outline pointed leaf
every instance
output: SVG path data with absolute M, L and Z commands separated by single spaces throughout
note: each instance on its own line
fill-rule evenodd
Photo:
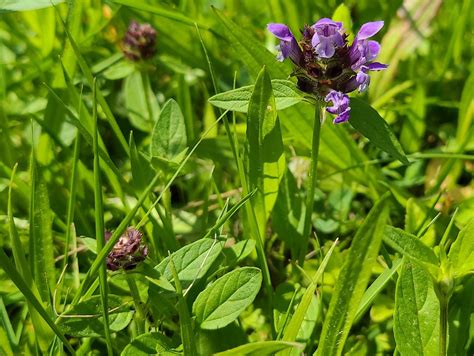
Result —
M 224 327 L 236 319 L 253 301 L 260 289 L 262 281 L 262 275 L 260 269 L 252 267 L 243 267 L 235 270 L 221 277 L 199 294 L 193 305 L 193 312 L 196 316 L 196 320 L 202 329 L 216 329 Z
M 370 142 L 382 150 L 388 153 L 393 157 L 405 164 L 409 163 L 401 146 L 390 127 L 378 113 L 378 112 L 365 102 L 356 98 L 350 98 L 350 104 L 351 108 L 349 121 L 354 128 L 370 140 Z
M 453 269 L 456 277 L 461 277 L 466 274 L 474 272 L 474 219 L 471 219 L 468 223 L 459 233 L 449 252 L 448 256 L 452 264 Z

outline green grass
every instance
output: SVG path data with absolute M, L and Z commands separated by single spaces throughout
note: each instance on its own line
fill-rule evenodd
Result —
M 473 0 L 419 1 L 224 1 L 146 0 L 22 1 L 0 2 L 0 354 L 111 354 L 136 355 L 168 352 L 189 355 L 275 354 L 362 355 L 388 354 L 465 355 L 474 354 L 474 255 L 474 119 L 472 37 L 474 5 Z M 384 20 L 385 26 L 374 38 L 382 44 L 378 61 L 390 65 L 386 71 L 372 72 L 368 93 L 351 93 L 351 120 L 337 125 L 313 97 L 298 90 L 290 61 L 276 61 L 277 41 L 265 28 L 271 22 L 288 24 L 294 33 L 323 17 L 338 19 L 352 36 L 367 21 Z M 141 231 L 148 256 L 132 270 L 107 271 L 105 260 L 130 225 Z M 122 53 L 124 35 L 131 20 L 152 25 L 156 30 L 156 53 L 145 61 L 133 62 Z M 106 242 L 104 231 L 113 233 Z

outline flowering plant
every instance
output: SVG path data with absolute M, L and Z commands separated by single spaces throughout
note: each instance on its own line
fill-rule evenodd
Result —
M 370 82 L 369 71 L 376 71 L 386 69 L 387 65 L 374 61 L 380 50 L 380 43 L 368 39 L 380 31 L 384 24 L 383 21 L 370 22 L 362 25 L 352 44 L 348 44 L 348 35 L 344 30 L 341 22 L 336 22 L 328 18 L 322 18 L 313 25 L 304 27 L 302 39 L 298 42 L 287 25 L 276 23 L 268 24 L 268 30 L 276 36 L 280 41 L 279 47 L 278 60 L 282 61 L 289 57 L 295 66 L 294 74 L 298 80 L 298 87 L 303 91 L 315 95 L 318 99 L 327 102 L 332 102 L 332 106 L 326 108 L 327 112 L 336 115 L 333 123 L 341 123 L 349 120 L 350 114 L 349 98 L 347 94 L 357 89 L 361 92 L 367 90 Z

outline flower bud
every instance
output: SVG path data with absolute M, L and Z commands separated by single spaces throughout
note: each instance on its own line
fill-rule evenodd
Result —
M 139 262 L 143 261 L 146 257 L 148 252 L 146 245 L 142 243 L 142 234 L 137 230 L 129 226 L 126 231 L 122 235 L 106 258 L 107 266 L 109 270 L 115 271 L 121 268 L 128 270 L 135 268 Z M 105 238 L 107 242 L 111 236 L 111 232 L 105 232 Z
M 155 46 L 156 44 L 156 31 L 149 23 L 140 24 L 135 21 L 132 21 L 129 26 L 122 43 L 122 51 L 127 58 L 133 61 L 137 61 L 149 59 L 155 54 L 156 50 Z

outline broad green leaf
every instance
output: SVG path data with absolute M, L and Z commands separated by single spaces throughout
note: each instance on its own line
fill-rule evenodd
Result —
M 322 340 L 317 350 L 316 354 L 321 356 L 326 355 L 340 355 L 356 314 L 358 306 L 362 298 L 370 277 L 382 241 L 383 229 L 388 218 L 388 209 L 387 205 L 388 197 L 386 193 L 374 206 L 363 223 L 359 228 L 353 240 L 347 256 L 339 274 L 335 288 L 323 326 L 320 340 Z
M 202 329 L 216 329 L 224 327 L 234 321 L 253 301 L 260 289 L 262 281 L 262 275 L 260 269 L 252 267 L 243 267 L 235 270 L 221 277 L 199 294 L 193 305 L 193 313 L 196 317 L 196 320 Z
M 427 246 L 417 237 L 402 230 L 391 226 L 386 226 L 384 232 L 384 241 L 391 247 L 403 255 L 422 263 L 437 266 L 438 264 L 438 259 L 433 251 Z
M 198 280 L 203 277 L 219 255 L 223 246 L 222 242 L 211 239 L 203 238 L 193 243 L 186 245 L 171 255 L 179 277 L 182 286 L 185 290 L 194 280 Z M 173 277 L 171 267 L 169 263 L 169 257 L 166 257 L 159 265 L 155 267 L 168 281 L 172 281 Z
M 101 296 L 95 295 L 71 308 L 66 313 L 59 317 L 58 325 L 65 334 L 77 337 L 93 337 L 104 336 L 104 326 L 102 314 L 102 307 Z M 117 332 L 124 329 L 131 322 L 133 314 L 130 310 L 126 301 L 120 296 L 108 294 L 109 326 L 111 332 Z
M 159 107 L 155 96 L 144 78 L 144 76 L 148 74 L 143 74 L 137 70 L 133 70 L 130 75 L 127 76 L 124 82 L 125 104 L 131 124 L 139 130 L 149 132 L 154 127 L 157 116 L 158 118 Z
M 280 351 L 291 348 L 296 348 L 303 349 L 303 345 L 298 343 L 293 342 L 279 341 L 259 341 L 242 345 L 232 349 L 221 352 L 215 354 L 215 356 L 225 356 L 244 355 L 249 356 L 272 355 Z
M 186 129 L 183 115 L 176 101 L 170 98 L 164 105 L 153 129 L 151 147 L 151 155 L 171 160 L 175 158 L 186 149 L 187 145 Z
M 401 355 L 437 355 L 439 344 L 439 302 L 433 287 L 432 279 L 425 269 L 413 260 L 405 259 L 402 270 L 397 282 L 395 302 L 394 327 L 394 333 L 397 347 Z
M 382 150 L 388 153 L 393 157 L 405 164 L 409 163 L 401 146 L 390 127 L 378 113 L 378 112 L 365 102 L 356 98 L 351 98 L 351 108 L 349 121 L 354 128 L 370 140 L 370 142 Z
M 132 340 L 132 342 L 125 347 L 121 353 L 121 356 L 138 356 L 155 355 L 161 354 L 172 349 L 171 342 L 167 337 L 160 333 L 156 332 L 152 332 L 150 333 L 142 334 Z
M 223 328 L 212 330 L 208 330 L 196 328 L 196 337 L 197 351 L 199 355 L 215 355 L 216 353 L 231 349 L 246 344 L 248 341 L 248 336 L 243 328 L 236 323 L 232 323 Z
M 456 277 L 461 277 L 469 273 L 474 273 L 474 219 L 471 219 L 468 223 L 459 233 L 449 252 L 448 256 L 450 261 L 452 265 L 453 271 Z
M 52 6 L 61 3 L 65 0 L 0 0 L 0 13 L 4 12 L 19 11 L 26 11 L 39 9 Z
M 131 170 L 132 172 L 133 180 L 136 190 L 143 191 L 146 187 L 153 177 L 153 171 L 150 165 L 150 163 L 146 158 L 143 153 L 140 152 L 136 146 L 133 135 L 131 132 L 129 141 Z
M 243 112 L 247 113 L 249 102 L 254 88 L 253 84 L 236 89 L 217 94 L 209 98 L 209 102 L 214 106 L 232 111 Z M 287 80 L 275 79 L 271 81 L 273 93 L 275 98 L 276 110 L 282 110 L 292 106 L 304 100 L 304 94 L 297 89 L 295 83 Z
M 248 166 L 248 177 L 249 190 L 258 189 L 254 205 L 261 236 L 265 235 L 264 231 L 266 224 L 277 198 L 280 182 L 283 176 L 285 168 L 285 158 L 280 126 L 275 106 L 275 100 L 273 95 L 271 81 L 264 67 L 258 77 L 250 99 L 247 120 Z
M 120 79 L 127 78 L 126 82 L 127 84 L 128 77 L 136 73 L 135 68 L 130 62 L 123 60 L 113 64 L 105 70 L 102 74 L 106 79 L 111 80 L 116 80 Z M 132 93 L 129 91 L 127 91 L 127 85 L 125 84 L 126 88 L 125 93 L 125 99 L 127 104 L 129 94 L 132 94 L 136 96 L 137 93 Z

